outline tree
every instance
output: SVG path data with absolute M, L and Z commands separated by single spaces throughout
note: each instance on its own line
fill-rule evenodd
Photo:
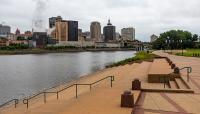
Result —
M 197 43 L 198 39 L 198 35 L 196 34 L 193 35 L 191 32 L 180 30 L 171 30 L 160 34 L 159 38 L 153 43 L 153 48 L 158 49 L 164 48 L 168 49 L 172 49 L 189 48 L 194 48 Z

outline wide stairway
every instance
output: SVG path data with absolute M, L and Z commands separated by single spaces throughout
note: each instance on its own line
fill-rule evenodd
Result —
M 194 91 L 190 89 L 190 86 L 188 85 L 186 79 L 182 77 L 181 73 L 174 73 L 174 68 L 171 67 L 170 63 L 170 61 L 172 65 L 173 63 L 173 62 L 164 58 L 158 58 L 153 61 L 149 70 L 148 77 L 148 79 L 146 83 L 145 82 L 142 84 L 142 88 L 144 91 L 153 92 L 167 92 L 184 93 L 193 93 Z

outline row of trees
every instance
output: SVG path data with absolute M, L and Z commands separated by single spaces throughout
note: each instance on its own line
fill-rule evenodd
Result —
M 24 44 L 13 44 L 9 46 L 6 46 L 0 47 L 0 50 L 18 50 L 21 49 L 19 50 L 24 49 L 28 49 L 30 47 L 28 45 Z
M 184 48 L 182 49 L 189 48 L 200 48 L 199 37 L 197 34 L 192 34 L 191 32 L 180 30 L 171 30 L 160 34 L 160 37 L 154 42 L 153 43 L 153 48 L 156 49 L 180 49 Z

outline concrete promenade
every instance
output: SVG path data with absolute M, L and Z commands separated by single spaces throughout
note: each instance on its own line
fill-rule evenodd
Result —
M 112 89 L 110 86 L 110 81 L 106 80 L 96 85 L 90 92 L 88 87 L 81 87 L 79 91 L 79 95 L 78 99 L 75 99 L 75 88 L 65 91 L 60 95 L 59 100 L 56 100 L 56 95 L 48 96 L 47 102 L 48 103 L 44 104 L 42 98 L 35 99 L 30 102 L 30 108 L 27 110 L 25 105 L 21 104 L 16 109 L 11 107 L 11 108 L 0 109 L 0 114 L 131 114 L 133 108 L 121 108 L 120 105 L 121 95 L 124 90 L 130 90 L 133 79 L 138 78 L 143 82 L 143 86 L 151 88 L 163 89 L 163 84 L 147 84 L 147 76 L 151 67 L 152 62 L 144 62 L 138 65 L 138 63 L 116 67 L 107 69 L 93 74 L 78 81 L 77 83 L 89 83 L 97 80 L 107 76 L 115 76 L 115 80 Z M 136 114 L 200 114 L 200 58 L 184 57 L 166 54 L 161 51 L 156 51 L 155 54 L 168 57 L 181 68 L 181 67 L 190 66 L 193 68 L 193 72 L 190 75 L 190 79 L 189 85 L 195 92 L 194 94 L 182 93 L 177 93 L 155 92 L 142 92 L 140 99 L 140 106 L 137 108 L 140 108 L 141 112 Z M 182 74 L 186 79 L 186 72 L 183 70 Z M 139 94 L 136 91 L 134 95 L 135 97 Z

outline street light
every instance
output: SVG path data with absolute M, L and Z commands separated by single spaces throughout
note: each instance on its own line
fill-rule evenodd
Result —
M 180 40 L 181 44 L 182 52 L 182 57 L 183 55 L 183 40 Z
M 168 35 L 166 42 L 168 50 L 169 48 L 169 44 L 170 42 L 169 37 Z

